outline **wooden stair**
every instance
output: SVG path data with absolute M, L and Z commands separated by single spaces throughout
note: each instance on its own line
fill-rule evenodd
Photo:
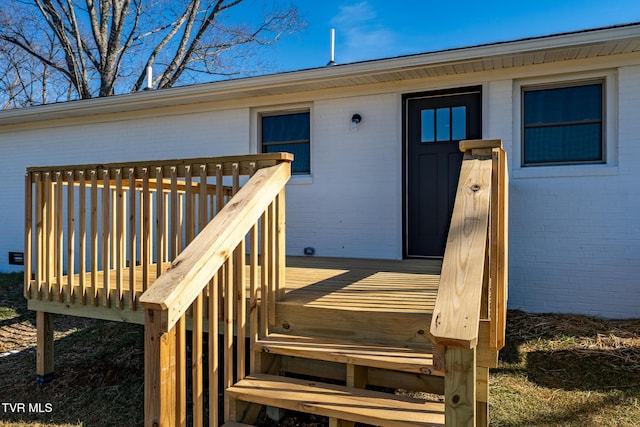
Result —
M 333 362 L 428 375 L 444 376 L 444 372 L 435 368 L 433 354 L 430 349 L 414 349 L 407 347 L 384 345 L 326 338 L 307 337 L 281 334 L 271 334 L 257 341 L 254 350 L 260 350 L 267 353 Z
M 291 378 L 264 374 L 252 374 L 226 390 L 228 394 L 233 399 L 302 412 L 312 413 L 332 418 L 388 427 L 427 426 L 444 426 L 444 403 L 432 402 L 386 393 Z

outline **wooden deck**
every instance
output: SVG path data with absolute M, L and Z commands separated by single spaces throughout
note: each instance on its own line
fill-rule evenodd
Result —
M 312 308 L 337 309 L 351 311 L 429 315 L 433 310 L 437 293 L 441 261 L 422 259 L 392 260 L 307 257 L 287 257 L 285 300 L 279 304 Z M 128 290 L 123 292 L 121 309 L 118 304 L 118 293 L 115 287 L 117 271 L 110 271 L 110 306 L 94 305 L 94 292 L 103 296 L 104 272 L 100 271 L 94 276 L 95 288 L 93 288 L 91 274 L 86 274 L 84 292 L 84 305 L 82 301 L 83 290 L 77 284 L 74 288 L 73 301 L 59 300 L 58 286 L 52 286 L 51 298 L 45 286 L 42 291 L 42 300 L 36 297 L 35 283 L 32 287 L 32 297 L 29 301 L 29 308 L 33 310 L 136 323 L 144 323 L 143 312 L 137 298 L 134 310 L 130 308 L 130 295 Z M 136 269 L 136 296 L 142 294 L 143 272 L 139 265 Z M 152 284 L 157 277 L 157 268 L 154 263 L 148 267 L 148 280 Z M 129 283 L 130 269 L 122 271 L 122 283 Z M 63 288 L 67 288 L 68 276 L 62 276 L 61 283 Z M 81 278 L 76 274 L 72 283 L 79 284 Z M 167 262 L 162 271 L 170 266 Z M 248 290 L 249 273 L 246 277 Z M 99 296 L 98 301 L 104 300 Z
M 498 351 L 504 346 L 507 289 L 508 183 L 506 156 L 499 140 L 461 142 L 460 149 L 465 152 L 443 262 L 417 259 L 400 261 L 303 257 L 286 257 L 286 188 L 292 156 L 286 153 L 114 164 L 29 168 L 25 177 L 25 293 L 29 309 L 37 311 L 38 347 L 36 369 L 38 381 L 49 381 L 53 373 L 53 313 L 145 324 L 145 425 L 178 424 L 191 413 L 195 425 L 219 425 L 217 421 L 251 423 L 260 404 L 327 415 L 332 426 L 351 426 L 355 422 L 393 426 L 417 425 L 483 426 L 488 424 L 488 370 L 496 366 Z M 445 403 L 429 409 L 386 393 L 371 395 L 366 385 L 443 394 Z M 286 373 L 341 381 L 344 386 L 294 381 Z M 187 408 L 187 380 L 190 374 L 193 408 Z M 224 392 L 224 413 L 218 417 L 218 396 Z M 83 271 L 66 277 L 65 271 Z M 300 393 L 309 397 L 300 404 Z

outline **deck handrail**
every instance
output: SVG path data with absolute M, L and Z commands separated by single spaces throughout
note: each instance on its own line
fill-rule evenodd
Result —
M 464 154 L 449 232 L 446 245 L 437 297 L 431 323 L 431 333 L 436 344 L 471 349 L 477 347 L 481 320 L 489 320 L 488 348 L 498 351 L 504 344 L 504 335 L 506 311 L 507 261 L 507 189 L 508 183 L 505 153 L 500 140 L 470 140 L 459 143 Z
M 240 242 L 246 235 L 279 193 L 289 179 L 290 173 L 289 162 L 258 170 L 213 220 L 206 226 L 171 264 L 171 265 L 140 298 L 141 305 L 148 310 L 161 311 L 166 318 L 163 322 L 164 332 L 170 330 L 202 291 Z
M 28 167 L 25 176 L 25 208 L 24 295 L 31 303 L 54 302 L 104 307 L 103 314 L 119 318 L 121 311 L 134 312 L 139 309 L 139 296 L 151 283 L 222 208 L 241 186 L 245 177 L 262 168 L 293 160 L 290 153 L 267 153 L 233 156 L 140 161 L 132 162 Z
M 285 218 L 285 186 L 291 174 L 290 157 L 274 165 L 252 171 L 248 181 L 232 198 L 173 261 L 171 265 L 139 299 L 145 314 L 145 426 L 184 425 L 186 421 L 187 367 L 186 325 L 188 312 L 192 331 L 191 360 L 192 413 L 194 425 L 203 425 L 207 413 L 209 426 L 218 426 L 218 391 L 229 389 L 235 381 L 245 378 L 245 336 L 251 336 L 252 346 L 275 322 L 275 301 L 284 292 L 285 242 L 284 232 Z M 219 332 L 224 336 L 222 356 L 224 363 L 222 388 L 218 381 L 219 363 Z M 224 420 L 234 419 L 235 404 L 225 394 Z M 206 329 L 208 337 L 208 375 L 204 374 L 203 334 Z M 247 311 L 246 272 L 249 276 L 249 317 Z M 207 375 L 209 395 L 207 412 L 204 392 Z M 252 372 L 260 362 L 255 358 L 251 358 Z M 262 318 L 258 320 L 258 303 L 261 307 Z M 219 328 L 219 321 L 223 322 L 223 332 Z
M 460 149 L 464 154 L 449 232 L 446 244 L 437 296 L 431 321 L 430 332 L 435 343 L 434 358 L 445 372 L 444 383 L 445 419 L 446 425 L 487 425 L 489 419 L 487 399 L 489 378 L 489 369 L 497 366 L 498 352 L 504 345 L 506 318 L 507 280 L 507 227 L 508 183 L 506 157 L 501 140 L 469 140 L 460 142 Z

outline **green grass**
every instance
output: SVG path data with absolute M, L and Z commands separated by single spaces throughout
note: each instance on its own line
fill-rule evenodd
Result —
M 638 426 L 640 421 L 640 320 L 610 320 L 570 315 L 538 315 L 512 311 L 508 317 L 507 346 L 501 353 L 501 363 L 499 369 L 492 370 L 490 381 L 490 396 L 492 426 Z
M 500 367 L 490 372 L 490 414 L 492 426 L 638 426 L 640 418 L 640 319 L 622 320 L 607 320 L 584 316 L 532 314 L 511 310 L 508 315 L 507 345 L 501 353 Z M 40 385 L 35 382 L 35 329 L 33 313 L 28 311 L 22 293 L 22 276 L 18 274 L 0 275 L 0 354 L 12 351 L 19 351 L 14 354 L 0 356 L 0 402 L 51 403 L 52 412 L 39 414 L 19 414 L 0 411 L 0 427 L 33 426 L 53 427 L 82 426 L 138 426 L 143 424 L 143 326 L 56 316 L 55 331 L 56 380 L 48 384 Z M 306 427 L 324 425 L 316 418 L 293 415 L 281 422 L 281 427 L 297 426 Z

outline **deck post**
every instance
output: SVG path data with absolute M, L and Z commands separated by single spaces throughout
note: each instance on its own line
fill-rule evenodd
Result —
M 476 348 L 468 349 L 452 346 L 447 346 L 445 352 L 445 425 L 460 427 L 462 426 L 475 427 L 476 415 Z
M 54 339 L 53 335 L 54 327 L 54 314 L 37 310 L 36 315 L 37 337 L 37 361 L 36 378 L 39 383 L 45 383 L 49 382 L 53 379 L 54 365 Z
M 148 309 L 145 312 L 145 360 L 144 364 L 145 374 L 144 392 L 145 398 L 145 426 L 150 427 L 178 426 L 176 413 L 180 413 L 179 401 L 176 396 L 176 327 L 167 332 L 163 332 L 162 325 L 162 312 Z
M 477 367 L 476 400 L 476 427 L 485 427 L 489 425 L 489 408 L 488 404 L 489 390 L 489 368 L 483 367 Z

